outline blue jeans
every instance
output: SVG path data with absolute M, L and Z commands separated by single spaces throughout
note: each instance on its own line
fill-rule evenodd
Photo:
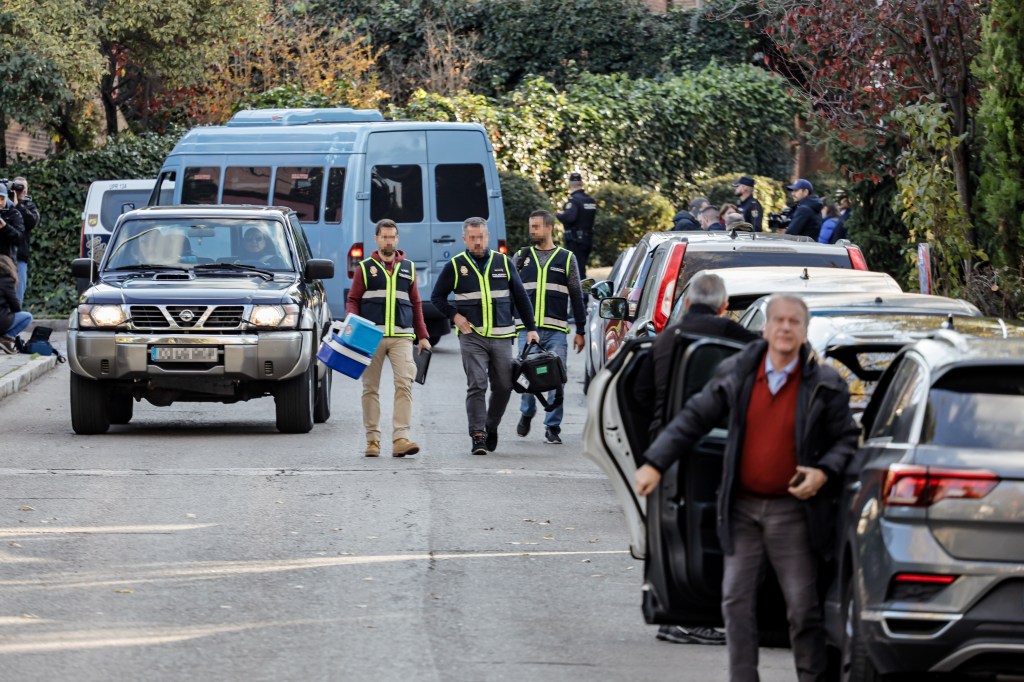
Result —
M 31 324 L 33 317 L 30 312 L 23 311 L 14 313 L 14 319 L 10 328 L 5 331 L 3 335 L 14 337 L 27 328 Z
M 543 349 L 557 354 L 567 366 L 567 333 L 549 329 L 538 329 L 541 345 Z M 521 399 L 521 412 L 524 416 L 532 418 L 537 413 L 537 401 L 532 394 L 524 393 Z M 559 429 L 563 415 L 563 406 L 545 413 L 544 423 L 545 427 Z M 518 342 L 518 347 L 520 354 L 525 345 L 526 332 L 524 331 L 519 333 Z M 546 399 L 550 404 L 555 398 L 555 391 L 549 391 Z
M 17 263 L 18 282 L 16 290 L 17 296 L 20 304 L 24 304 L 24 297 L 27 287 L 28 263 L 19 260 Z

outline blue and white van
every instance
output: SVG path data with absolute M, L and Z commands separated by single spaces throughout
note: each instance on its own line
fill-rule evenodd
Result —
M 334 314 L 343 318 L 346 298 L 358 261 L 374 251 L 375 222 L 388 217 L 400 225 L 400 247 L 416 265 L 416 276 L 432 340 L 450 331 L 450 324 L 428 303 L 435 279 L 445 262 L 465 248 L 460 237 L 463 220 L 477 215 L 488 221 L 492 249 L 504 252 L 506 232 L 499 180 L 491 144 L 482 125 L 468 123 L 385 121 L 377 110 L 328 109 L 266 109 L 237 112 L 224 126 L 194 128 L 180 140 L 164 163 L 149 203 L 283 205 L 296 211 L 317 257 L 335 260 L 337 278 L 326 281 L 329 305 Z

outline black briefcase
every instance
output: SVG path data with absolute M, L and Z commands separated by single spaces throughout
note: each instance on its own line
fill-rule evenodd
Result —
M 562 403 L 562 389 L 567 380 L 566 368 L 561 358 L 554 352 L 543 350 L 537 343 L 533 342 L 524 346 L 519 356 L 513 359 L 513 388 L 516 392 L 533 394 L 544 406 L 546 411 L 550 411 Z M 548 391 L 557 391 L 556 400 L 549 405 L 544 396 Z

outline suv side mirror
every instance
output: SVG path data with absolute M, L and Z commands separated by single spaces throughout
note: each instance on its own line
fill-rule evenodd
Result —
M 589 293 L 594 299 L 599 301 L 612 295 L 613 291 L 612 290 L 613 284 L 611 280 L 606 280 L 592 285 Z
M 310 259 L 305 263 L 304 274 L 304 279 L 307 281 L 330 279 L 334 277 L 335 271 L 335 265 L 333 261 L 328 259 Z
M 617 320 L 627 320 L 629 309 L 628 301 L 624 298 L 614 297 L 606 297 L 601 300 L 599 306 L 599 316 L 604 319 Z
M 98 264 L 91 258 L 77 258 L 72 261 L 71 266 L 71 272 L 74 277 L 88 280 L 90 283 L 95 281 L 96 267 Z

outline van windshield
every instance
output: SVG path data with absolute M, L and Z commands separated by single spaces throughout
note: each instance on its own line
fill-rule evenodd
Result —
M 126 221 L 117 232 L 107 250 L 108 256 L 103 271 L 136 270 L 151 267 L 155 269 L 171 267 L 191 270 L 194 266 L 220 263 L 250 266 L 273 271 L 294 271 L 286 234 L 286 226 L 277 221 L 264 219 L 192 218 L 173 219 L 140 219 Z

